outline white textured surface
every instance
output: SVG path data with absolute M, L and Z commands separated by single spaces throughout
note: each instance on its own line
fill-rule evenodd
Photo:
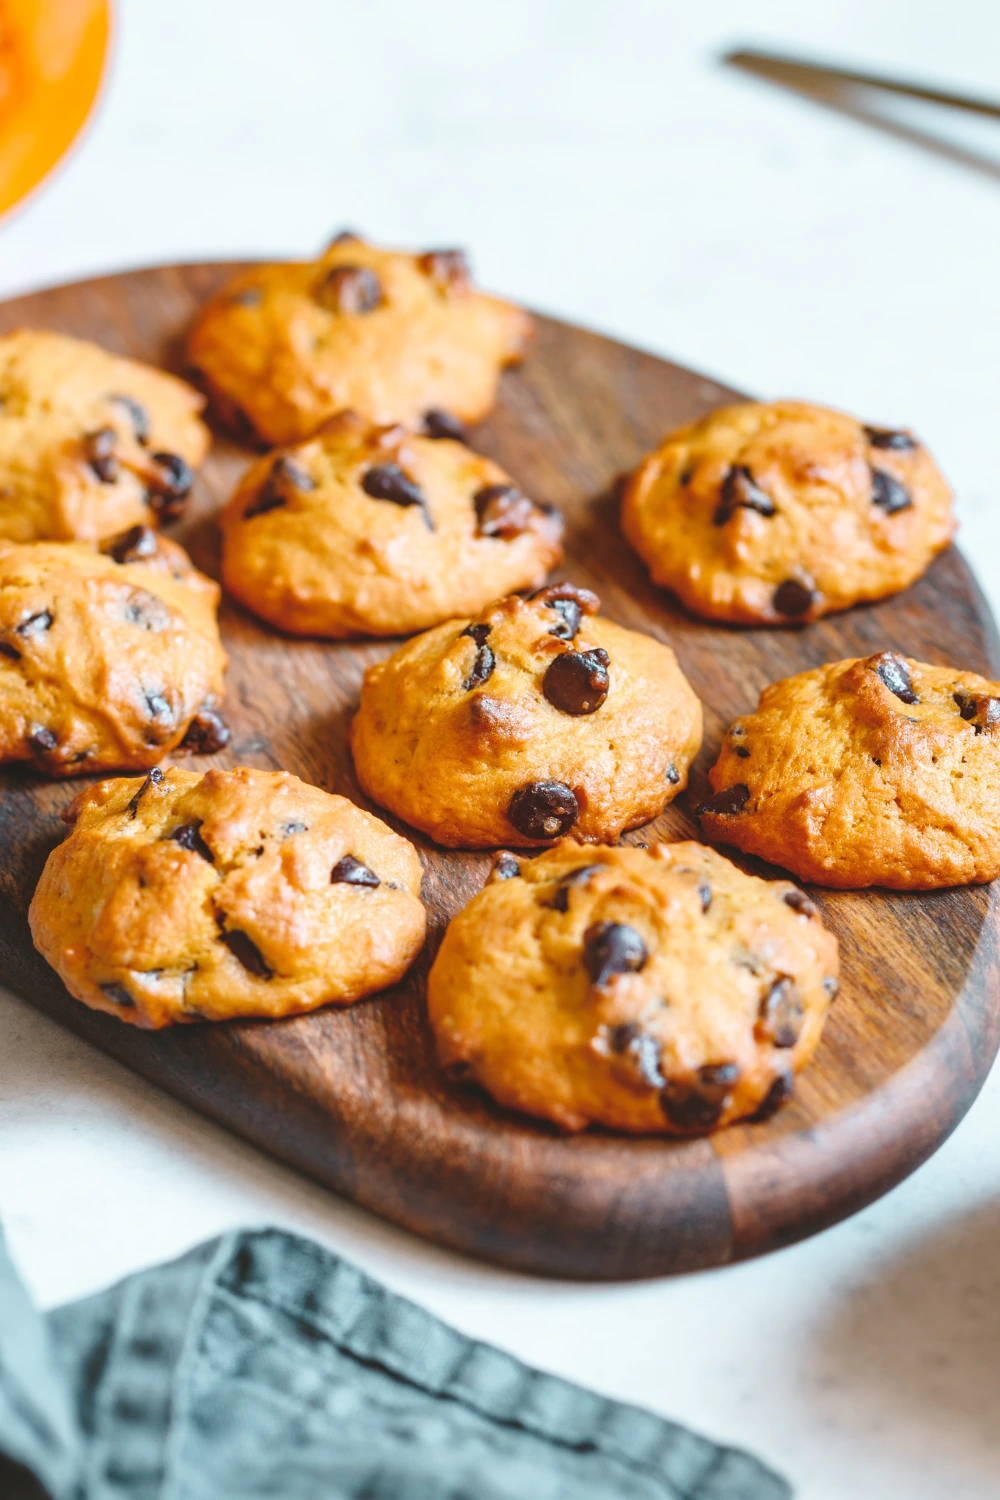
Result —
M 114 72 L 99 120 L 57 180 L 0 230 L 0 295 L 107 269 L 184 257 L 308 252 L 344 223 L 398 243 L 467 243 L 484 284 L 698 366 L 746 390 L 829 399 L 879 422 L 912 422 L 931 444 L 959 489 L 964 545 L 993 601 L 999 602 L 996 417 L 1000 307 L 1000 124 L 948 121 L 938 111 L 896 108 L 895 119 L 949 133 L 980 165 L 951 161 L 718 67 L 721 48 L 750 39 L 1000 94 L 1000 9 L 984 0 L 855 0 L 682 3 L 677 0 L 507 0 L 503 6 L 339 0 L 125 0 Z M 911 1500 L 986 1500 L 1000 1493 L 1000 1089 L 995 1078 L 938 1157 L 877 1205 L 823 1236 L 756 1263 L 668 1282 L 615 1287 L 561 1285 L 510 1276 L 437 1251 L 337 1201 L 185 1111 L 0 991 L 0 1213 L 29 1284 L 45 1304 L 80 1294 L 235 1223 L 277 1221 L 313 1234 L 461 1326 L 540 1364 L 754 1449 L 793 1477 L 804 1500 L 899 1496 Z

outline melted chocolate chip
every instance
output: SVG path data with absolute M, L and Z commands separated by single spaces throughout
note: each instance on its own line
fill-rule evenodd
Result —
M 14 661 L 20 661 L 22 658 L 22 652 L 12 643 L 4 640 L 0 640 L 0 654 Z
M 200 830 L 202 825 L 200 821 L 179 826 L 163 837 L 165 841 L 174 841 L 184 849 L 197 855 L 209 863 L 214 863 L 214 855 L 201 836 Z
M 817 596 L 814 590 L 797 580 L 789 579 L 781 583 L 775 591 L 773 599 L 774 607 L 779 613 L 791 618 L 802 616 L 810 610 Z
M 666 781 L 672 785 L 679 785 L 681 777 L 676 767 L 673 763 L 669 763 L 665 769 L 664 776 Z
M 775 1078 L 758 1108 L 748 1119 L 753 1123 L 763 1123 L 772 1118 L 782 1106 L 791 1098 L 794 1091 L 794 1078 L 791 1071 L 784 1071 Z
M 430 530 L 435 529 L 428 511 L 426 499 L 421 489 L 398 465 L 392 463 L 370 467 L 362 477 L 362 488 L 370 497 L 389 501 L 401 507 L 419 506 Z
M 510 851 L 500 851 L 495 857 L 490 877 L 495 881 L 501 881 L 521 877 L 521 866 L 516 857 Z
M 463 684 L 464 691 L 469 691 L 487 681 L 493 672 L 495 665 L 495 655 L 485 640 L 491 632 L 490 624 L 476 623 L 466 628 L 461 634 L 470 637 L 476 642 L 478 649 L 471 672 Z
M 271 978 L 273 972 L 254 942 L 244 931 L 232 930 L 221 933 L 221 939 L 244 968 L 255 976 L 266 980 Z
M 193 717 L 177 751 L 196 754 L 214 754 L 224 748 L 229 741 L 231 732 L 218 712 L 213 708 L 204 705 Z
M 785 892 L 782 898 L 786 904 L 799 914 L 809 918 L 814 918 L 818 916 L 818 909 L 815 903 L 804 893 L 797 889 L 792 889 Z
M 22 637 L 29 637 L 41 634 L 49 630 L 54 622 L 54 617 L 48 608 L 31 614 L 16 627 L 16 633 Z
M 600 607 L 600 599 L 592 591 L 567 583 L 546 586 L 529 597 L 555 611 L 560 618 L 547 632 L 558 639 L 571 641 L 576 637 L 582 614 L 596 614 Z
M 34 728 L 29 737 L 29 743 L 34 751 L 41 754 L 49 753 L 57 749 L 58 743 L 56 735 L 46 727 L 39 726 Z
M 906 662 L 900 655 L 890 652 L 883 652 L 871 660 L 870 667 L 878 676 L 886 688 L 904 703 L 914 705 L 921 701 L 914 690 L 910 670 Z
M 695 809 L 695 815 L 700 816 L 706 813 L 719 814 L 734 814 L 743 810 L 750 798 L 749 788 L 744 784 L 738 783 L 715 793 Z
M 773 983 L 762 998 L 754 1033 L 757 1040 L 771 1042 L 775 1047 L 785 1049 L 795 1046 L 801 1033 L 804 1017 L 800 993 L 794 981 L 786 976 L 782 976 Z
M 137 791 L 127 805 L 126 811 L 130 818 L 136 818 L 140 802 L 145 793 L 151 786 L 160 784 L 163 780 L 163 773 L 160 768 L 154 766 L 143 779 Z
M 369 888 L 377 888 L 381 883 L 380 878 L 368 867 L 351 854 L 346 854 L 331 869 L 330 884 L 342 883 Z
M 568 911 L 570 889 L 577 886 L 586 884 L 594 873 L 601 869 L 600 865 L 579 866 L 560 878 L 555 893 L 547 904 L 553 909 L 564 913 Z
M 442 287 L 449 290 L 461 290 L 468 286 L 470 278 L 470 269 L 464 251 L 455 249 L 425 251 L 418 259 L 418 266 L 423 273 L 431 278 Z
M 909 507 L 913 504 L 909 490 L 893 476 L 885 471 L 872 468 L 872 502 L 890 516 Z
M 730 1101 L 732 1092 L 740 1076 L 740 1069 L 734 1062 L 702 1066 L 690 1081 L 670 1080 L 660 1094 L 661 1105 L 668 1119 L 681 1129 L 708 1129 L 716 1124 Z
M 136 1009 L 136 1003 L 133 997 L 124 985 L 115 982 L 101 983 L 100 988 L 108 1000 L 119 1007 L 127 1009 Z
M 539 781 L 528 783 L 513 794 L 507 814 L 513 826 L 527 838 L 541 840 L 553 839 L 567 832 L 577 820 L 579 809 L 576 797 L 569 787 L 559 781 Z
M 919 445 L 915 439 L 908 433 L 900 430 L 882 429 L 869 426 L 865 426 L 864 431 L 870 445 L 878 449 L 903 451 L 916 449 Z
M 481 536 L 510 540 L 529 530 L 537 510 L 536 506 L 514 486 L 502 484 L 494 484 L 482 488 L 473 496 L 477 519 L 477 534 Z
M 283 454 L 272 464 L 268 477 L 257 494 L 250 502 L 243 514 L 244 521 L 287 504 L 286 489 L 290 487 L 306 493 L 316 488 L 316 482 L 310 473 Z
M 148 444 L 150 436 L 150 425 L 148 411 L 139 401 L 127 395 L 117 393 L 109 396 L 108 400 L 124 409 L 128 416 L 136 441 L 143 446 Z
M 148 526 L 136 525 L 105 542 L 101 550 L 120 564 L 136 562 L 156 555 L 158 551 L 158 540 L 156 531 Z
M 750 469 L 744 465 L 730 467 L 721 487 L 720 500 L 713 519 L 716 526 L 723 527 L 732 517 L 738 508 L 750 509 L 765 517 L 773 517 L 777 512 L 777 508 L 769 496 L 754 482 Z
M 379 307 L 383 299 L 382 284 L 377 274 L 369 268 L 351 264 L 341 264 L 332 268 L 327 274 L 315 294 L 317 301 L 329 310 L 348 315 L 364 315 L 372 312 Z
M 102 484 L 113 484 L 119 476 L 121 468 L 120 462 L 114 451 L 117 440 L 117 435 L 113 427 L 106 427 L 85 435 L 84 444 L 86 459 L 89 467 Z
M 616 1055 L 625 1057 L 632 1063 L 642 1082 L 648 1087 L 658 1089 L 664 1087 L 666 1081 L 660 1070 L 661 1044 L 635 1023 L 631 1022 L 608 1028 L 607 1041 L 610 1051 Z
M 152 455 L 153 462 L 157 465 L 158 474 L 149 480 L 150 504 L 162 521 L 172 521 L 181 514 L 192 487 L 194 477 L 191 468 L 180 455 L 167 452 L 157 452 Z
M 584 935 L 584 960 L 592 984 L 598 988 L 605 987 L 610 979 L 617 975 L 642 971 L 649 957 L 642 936 L 632 927 L 627 924 L 610 921 L 602 921 L 588 928 Z
M 569 651 L 554 658 L 544 674 L 542 688 L 545 698 L 560 712 L 573 716 L 589 715 L 597 711 L 606 700 L 609 690 L 608 653 L 600 647 L 585 652 Z
M 955 692 L 953 698 L 960 711 L 961 718 L 973 725 L 974 731 L 978 735 L 1000 723 L 1000 699 L 983 695 L 976 696 L 965 692 Z
M 427 411 L 424 416 L 424 430 L 426 435 L 433 439 L 448 439 L 463 443 L 467 442 L 467 432 L 463 423 L 455 416 L 446 410 L 435 408 Z

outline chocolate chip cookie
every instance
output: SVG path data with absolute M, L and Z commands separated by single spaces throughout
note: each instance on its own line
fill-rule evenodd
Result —
M 148 768 L 173 749 L 209 753 L 224 746 L 229 734 L 219 714 L 225 662 L 216 620 L 219 586 L 195 570 L 181 548 L 148 528 L 137 527 L 109 541 L 103 554 L 81 543 L 0 544 L 0 761 L 26 761 L 48 777 L 63 777 L 103 769 Z
M 264 619 L 291 633 L 333 637 L 409 634 L 457 616 L 474 614 L 501 594 L 539 586 L 562 556 L 560 516 L 522 494 L 500 467 L 454 440 L 414 434 L 401 427 L 379 427 L 352 413 L 332 420 L 315 439 L 261 460 L 250 468 L 222 514 L 224 580 L 231 593 Z
M 714 793 L 699 809 L 705 834 L 787 868 L 805 881 L 845 888 L 879 885 L 899 889 L 924 889 L 990 881 L 1000 875 L 1000 684 L 954 668 L 924 664 L 885 650 L 867 659 L 838 661 L 778 682 L 764 690 L 756 712 L 732 723 L 710 777 Z
M 521 359 L 531 333 L 531 319 L 519 308 L 474 290 L 465 256 L 457 250 L 430 251 L 416 255 L 379 248 L 348 232 L 338 236 L 318 261 L 263 266 L 241 274 L 205 306 L 191 333 L 187 352 L 229 423 L 247 428 L 269 445 L 294 443 L 314 434 L 332 415 L 351 408 L 380 424 L 399 422 L 455 437 L 462 422 L 478 422 L 494 405 L 500 369 Z
M 351 733 L 355 765 L 362 787 L 374 800 L 447 847 L 542 846 L 571 831 L 582 840 L 615 841 L 624 829 L 648 822 L 686 785 L 688 768 L 701 743 L 702 708 L 667 645 L 597 617 L 598 596 L 571 584 L 556 584 L 526 599 L 515 596 L 494 602 L 472 620 L 459 619 L 422 634 L 367 671 Z
M 428 1009 L 442 1064 L 456 1075 L 473 1077 L 503 1105 L 548 1119 L 573 1132 L 595 1122 L 619 1131 L 684 1135 L 708 1131 L 737 1120 L 767 1118 L 792 1095 L 794 1077 L 816 1049 L 838 974 L 837 944 L 812 901 L 791 884 L 748 876 L 715 852 L 693 842 L 637 848 L 585 848 L 568 838 L 533 861 L 501 853 L 486 888 L 450 923 L 428 979 Z
M 157 1028 L 180 1022 L 257 1016 L 275 1018 L 356 1000 L 399 980 L 422 948 L 426 916 L 420 900 L 421 866 L 412 844 L 342 797 L 328 794 L 289 774 L 238 768 L 198 774 L 173 768 L 138 779 L 108 779 L 80 793 L 63 815 L 73 832 L 48 858 L 28 915 L 35 945 L 78 1000 L 134 1026 Z
M 42 540 L 101 540 L 135 525 L 154 525 L 178 515 L 191 489 L 194 469 L 208 452 L 209 434 L 199 417 L 205 398 L 184 382 L 149 366 L 115 356 L 94 344 L 47 331 L 23 329 L 0 338 L 0 537 L 19 542 Z
M 950 490 L 926 449 L 909 431 L 866 426 L 846 414 L 806 403 L 784 401 L 734 405 L 714 412 L 669 436 L 636 470 L 625 488 L 622 516 L 624 534 L 649 567 L 653 582 L 671 588 L 689 609 L 705 617 L 739 623 L 776 625 L 806 622 L 857 603 L 883 598 L 910 586 L 948 544 L 955 529 Z

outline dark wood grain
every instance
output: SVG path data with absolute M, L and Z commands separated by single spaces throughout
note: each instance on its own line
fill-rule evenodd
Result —
M 738 1127 L 703 1141 L 628 1140 L 594 1132 L 572 1139 L 501 1110 L 480 1094 L 446 1080 L 436 1066 L 423 1003 L 425 976 L 445 923 L 480 886 L 489 864 L 485 855 L 445 853 L 418 836 L 431 921 L 429 946 L 405 985 L 345 1012 L 328 1011 L 275 1024 L 235 1024 L 144 1035 L 75 1003 L 30 945 L 25 913 L 38 872 L 62 831 L 57 814 L 76 790 L 12 770 L 0 777 L 0 977 L 49 1014 L 197 1108 L 360 1204 L 437 1241 L 526 1270 L 589 1278 L 635 1277 L 706 1266 L 765 1251 L 831 1224 L 890 1188 L 938 1147 L 974 1099 L 1000 1043 L 995 893 L 987 887 L 919 894 L 815 892 L 841 942 L 843 986 L 815 1060 L 801 1079 L 794 1103 L 766 1125 Z M 666 431 L 732 395 L 697 375 L 579 329 L 541 319 L 537 346 L 521 371 L 505 376 L 499 408 L 474 435 L 474 445 L 498 459 L 533 496 L 559 504 L 568 519 L 568 577 L 599 590 L 609 617 L 671 642 L 706 707 L 706 740 L 690 792 L 634 840 L 697 835 L 692 813 L 727 721 L 752 707 L 766 682 L 827 660 L 889 648 L 997 676 L 998 644 L 988 612 L 958 552 L 945 553 L 922 582 L 900 598 L 799 629 L 758 631 L 709 626 L 688 616 L 651 583 L 618 532 L 613 481 Z M 338 645 L 281 638 L 226 602 L 221 619 L 230 659 L 227 708 L 234 739 L 217 763 L 286 768 L 368 806 L 354 779 L 346 734 L 364 668 L 392 649 L 391 642 Z M 148 270 L 48 291 L 0 307 L 0 331 L 26 323 L 90 337 L 117 351 L 179 368 L 181 336 L 196 307 L 235 267 L 208 265 Z M 203 569 L 218 576 L 214 515 L 248 457 L 221 437 L 197 485 L 195 504 L 178 533 Z

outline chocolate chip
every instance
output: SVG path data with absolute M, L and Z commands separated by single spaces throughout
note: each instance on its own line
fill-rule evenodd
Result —
M 576 637 L 582 614 L 596 614 L 600 607 L 600 599 L 592 591 L 567 583 L 546 586 L 529 597 L 555 611 L 561 617 L 548 633 L 558 639 L 571 641 Z
M 798 617 L 807 613 L 817 597 L 815 591 L 798 580 L 788 579 L 781 583 L 776 590 L 773 599 L 775 610 L 788 617 Z
M 38 753 L 45 754 L 56 750 L 58 745 L 57 737 L 51 730 L 45 727 L 39 726 L 33 729 L 29 737 L 29 744 Z
M 396 464 L 385 464 L 370 467 L 361 480 L 363 490 L 373 498 L 390 501 L 401 507 L 420 506 L 429 529 L 435 529 L 428 511 L 426 499 L 418 485 Z
M 351 854 L 347 854 L 338 861 L 331 870 L 330 883 L 335 884 L 341 883 L 370 888 L 378 887 L 381 883 L 380 878 L 368 867 Z
M 168 722 L 173 721 L 173 711 L 168 699 L 162 694 L 157 692 L 145 693 L 145 702 L 149 713 L 152 718 Z
M 549 840 L 566 833 L 579 817 L 579 807 L 575 795 L 567 785 L 558 781 L 538 781 L 528 783 L 513 794 L 508 811 L 509 818 L 514 827 L 528 839 Z
M 708 1129 L 715 1125 L 730 1102 L 732 1091 L 739 1079 L 740 1069 L 734 1062 L 702 1066 L 690 1081 L 670 1080 L 660 1094 L 661 1107 L 669 1120 L 682 1129 Z
M 791 978 L 783 975 L 773 983 L 762 998 L 754 1031 L 757 1040 L 771 1042 L 775 1047 L 785 1049 L 796 1045 L 802 1029 L 804 1016 L 800 994 L 797 986 Z
M 568 911 L 570 889 L 588 882 L 592 875 L 601 869 L 601 865 L 578 866 L 560 878 L 555 893 L 547 905 L 551 908 L 564 913 Z
M 245 969 L 255 976 L 264 979 L 270 979 L 273 972 L 252 940 L 246 933 L 239 930 L 232 930 L 221 933 L 221 939 Z
M 147 409 L 137 400 L 127 395 L 117 393 L 109 396 L 108 400 L 124 409 L 128 416 L 136 441 L 143 446 L 147 445 L 150 437 L 150 424 Z
M 903 451 L 916 449 L 919 445 L 915 439 L 908 433 L 900 430 L 882 429 L 869 426 L 865 426 L 864 431 L 870 445 L 878 449 Z
M 191 720 L 177 751 L 196 754 L 214 754 L 224 748 L 229 741 L 231 733 L 221 716 L 214 708 L 203 705 Z
M 159 549 L 157 534 L 152 527 L 141 525 L 136 525 L 103 543 L 101 550 L 120 564 L 136 562 L 156 555 Z
M 297 820 L 286 823 L 281 826 L 279 831 L 283 839 L 303 832 L 308 831 L 308 826 L 303 822 Z
M 470 637 L 476 642 L 478 649 L 471 672 L 463 684 L 464 691 L 469 691 L 487 681 L 493 672 L 495 665 L 495 657 L 493 651 L 485 642 L 491 631 L 491 626 L 487 624 L 477 623 L 471 625 L 461 632 L 462 636 Z
M 244 511 L 243 516 L 245 520 L 287 504 L 286 490 L 290 487 L 308 493 L 316 488 L 316 482 L 311 474 L 287 456 L 283 455 L 275 460 L 263 485 Z
M 658 1040 L 642 1030 L 636 1023 L 628 1022 L 609 1028 L 607 1035 L 608 1048 L 616 1055 L 625 1057 L 632 1063 L 642 1082 L 650 1088 L 662 1088 L 666 1082 L 660 1070 L 661 1046 Z
M 737 508 L 751 509 L 765 517 L 773 517 L 778 511 L 772 499 L 754 482 L 750 469 L 744 465 L 730 467 L 721 487 L 720 502 L 713 517 L 715 526 L 723 526 L 732 518 Z
M 351 264 L 343 264 L 332 267 L 315 293 L 316 300 L 331 311 L 349 315 L 363 315 L 373 312 L 383 301 L 382 284 L 377 274 L 369 268 Z
M 798 914 L 813 919 L 819 915 L 817 906 L 808 896 L 796 888 L 784 892 L 782 900 Z
M 513 485 L 496 484 L 482 487 L 473 497 L 477 518 L 477 534 L 486 537 L 510 540 L 529 530 L 537 510 L 536 506 Z
M 673 763 L 669 763 L 665 769 L 664 775 L 667 782 L 672 785 L 679 785 L 681 777 L 676 767 Z
M 55 620 L 50 610 L 45 609 L 31 614 L 16 627 L 16 633 L 23 637 L 34 636 L 48 631 Z
M 160 784 L 163 780 L 163 773 L 160 768 L 154 766 L 143 779 L 137 791 L 127 805 L 126 810 L 131 819 L 136 817 L 141 799 L 150 786 Z
M 179 826 L 163 837 L 163 841 L 172 841 L 178 843 L 183 849 L 196 854 L 209 863 L 214 863 L 214 855 L 201 836 L 200 830 L 202 825 L 200 821 Z
M 699 883 L 698 892 L 701 902 L 703 913 L 706 913 L 710 908 L 712 900 L 712 891 L 708 882 L 703 880 Z
M 749 1118 L 750 1123 L 763 1123 L 772 1118 L 781 1107 L 791 1098 L 794 1091 L 794 1078 L 791 1071 L 784 1071 L 775 1078 L 758 1108 Z
M 751 753 L 749 749 L 742 745 L 737 745 L 732 748 L 734 748 L 734 752 L 738 758 L 749 758 Z
M 749 788 L 744 784 L 738 783 L 715 793 L 695 809 L 695 815 L 699 817 L 706 813 L 717 814 L 734 814 L 743 810 L 749 799 Z
M 158 631 L 166 629 L 171 624 L 171 613 L 162 600 L 157 596 L 142 589 L 135 588 L 130 591 L 124 602 L 122 611 L 124 620 L 128 623 L 149 631 Z
M 822 986 L 826 995 L 831 999 L 835 998 L 839 990 L 839 983 L 838 979 L 832 976 L 825 976 L 822 981 Z
M 585 652 L 569 651 L 554 658 L 544 674 L 541 688 L 545 697 L 559 712 L 574 716 L 588 715 L 597 711 L 606 700 L 609 688 L 609 654 L 600 647 Z
M 114 428 L 106 427 L 85 435 L 84 444 L 87 463 L 100 482 L 104 484 L 113 484 L 119 476 L 121 467 L 120 462 L 114 451 L 118 439 Z
M 890 652 L 884 652 L 871 659 L 868 667 L 874 671 L 887 689 L 903 702 L 909 705 L 919 704 L 920 700 L 913 688 L 910 670 L 906 662 L 900 655 Z
M 978 696 L 965 692 L 954 692 L 953 698 L 960 711 L 961 718 L 972 724 L 977 736 L 1000 722 L 1000 699 L 983 695 Z
M 510 851 L 500 851 L 495 857 L 491 873 L 492 881 L 503 881 L 521 876 L 521 864 Z
M 435 408 L 427 411 L 424 416 L 424 431 L 431 439 L 448 439 L 464 443 L 468 440 L 465 426 L 456 416 L 445 410 Z
M 20 661 L 22 658 L 22 653 L 14 644 L 0 639 L 0 654 L 14 661 Z
M 100 988 L 108 1000 L 119 1007 L 127 1009 L 136 1009 L 136 1003 L 127 988 L 121 984 L 114 982 L 100 983 Z
M 602 921 L 588 928 L 584 935 L 584 960 L 592 984 L 598 988 L 605 987 L 608 981 L 616 975 L 639 972 L 646 964 L 648 957 L 646 946 L 640 934 L 627 924 L 610 921 Z
M 690 484 L 694 474 L 694 467 L 687 467 L 679 474 L 679 485 L 685 489 Z
M 911 506 L 913 502 L 909 490 L 893 476 L 885 471 L 873 468 L 871 472 L 872 480 L 872 502 L 890 515 L 897 513 Z
M 180 455 L 167 452 L 158 452 L 151 455 L 159 473 L 148 481 L 151 506 L 163 522 L 176 519 L 181 513 L 192 488 L 194 475 L 190 467 Z
M 425 251 L 418 259 L 418 265 L 421 271 L 443 287 L 450 290 L 462 290 L 468 286 L 470 279 L 470 269 L 464 252 L 455 249 Z

